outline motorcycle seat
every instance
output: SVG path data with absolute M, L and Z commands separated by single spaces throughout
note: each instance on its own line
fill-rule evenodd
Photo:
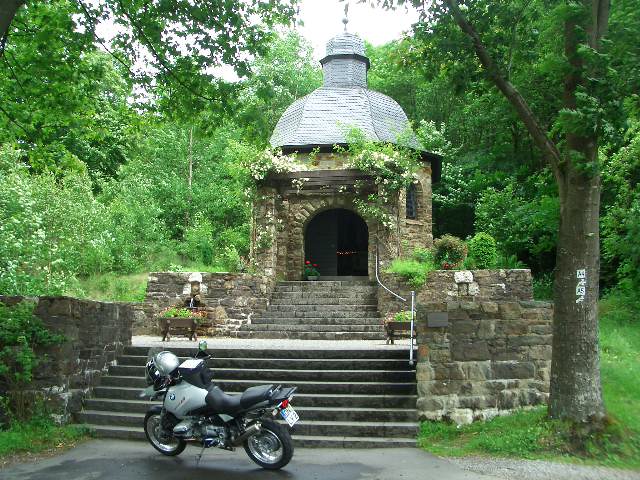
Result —
M 207 387 L 208 392 L 205 398 L 206 403 L 215 413 L 222 414 L 234 414 L 242 410 L 241 401 L 241 395 L 229 395 L 225 393 L 218 387 L 212 384 Z
M 274 388 L 273 384 L 269 385 L 264 385 L 252 387 L 249 388 L 242 393 L 240 401 L 242 407 L 247 408 L 258 403 L 265 401 L 270 399 Z

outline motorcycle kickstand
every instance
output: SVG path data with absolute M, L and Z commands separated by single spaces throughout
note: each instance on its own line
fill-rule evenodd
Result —
M 202 456 L 205 449 L 206 447 L 207 449 L 206 445 L 203 445 L 201 449 L 199 454 L 196 455 L 196 467 L 198 467 Z

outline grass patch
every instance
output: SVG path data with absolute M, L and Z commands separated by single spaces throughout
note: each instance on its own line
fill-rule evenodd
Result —
M 5 464 L 14 456 L 27 453 L 31 454 L 49 452 L 70 448 L 74 446 L 79 442 L 89 438 L 89 430 L 83 427 L 74 425 L 58 426 L 51 420 L 45 417 L 39 417 L 23 423 L 14 422 L 7 430 L 0 430 L 0 463 Z
M 575 442 L 578 432 L 568 423 L 546 418 L 546 407 L 519 411 L 512 415 L 460 427 L 444 422 L 423 422 L 418 440 L 422 448 L 438 455 L 445 456 L 479 455 L 536 459 L 546 459 L 640 469 L 640 372 L 640 322 L 638 318 L 640 303 L 631 293 L 618 291 L 610 293 L 600 304 L 601 375 L 605 402 L 610 419 L 609 424 L 604 432 L 583 442 Z
M 108 301 L 141 302 L 145 297 L 148 277 L 148 273 L 141 273 L 126 275 L 111 273 L 93 275 L 89 277 L 78 279 L 74 285 L 65 293 L 71 296 L 95 300 Z

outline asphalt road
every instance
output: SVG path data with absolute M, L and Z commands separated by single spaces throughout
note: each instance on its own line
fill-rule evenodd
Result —
M 142 480 L 146 479 L 165 480 L 219 479 L 224 480 L 270 479 L 293 480 L 382 480 L 390 479 L 427 480 L 488 480 L 497 478 L 466 471 L 445 460 L 433 456 L 418 449 L 297 449 L 290 464 L 280 471 L 272 472 L 261 469 L 250 460 L 242 448 L 229 452 L 216 449 L 206 450 L 198 467 L 195 458 L 200 449 L 190 445 L 178 458 L 163 457 L 146 443 L 109 440 L 92 440 L 60 455 L 29 463 L 15 464 L 0 471 L 0 480 Z

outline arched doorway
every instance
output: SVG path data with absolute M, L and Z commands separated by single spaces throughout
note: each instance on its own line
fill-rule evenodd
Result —
M 318 270 L 322 276 L 368 276 L 368 228 L 366 222 L 357 214 L 349 210 L 338 208 L 324 211 L 316 215 L 308 224 L 305 230 L 304 242 L 305 248 L 305 258 L 319 265 Z

